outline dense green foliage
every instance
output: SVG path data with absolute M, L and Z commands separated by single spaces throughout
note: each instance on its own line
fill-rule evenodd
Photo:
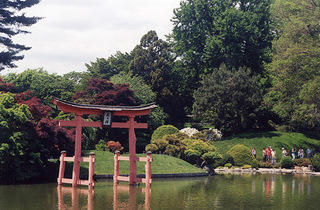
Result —
M 38 101 L 34 99 L 17 102 L 17 95 L 10 93 L 2 93 L 0 96 L 0 176 L 0 183 L 12 183 L 29 181 L 32 179 L 41 177 L 46 173 L 45 168 L 50 165 L 49 158 L 57 158 L 60 154 L 60 150 L 66 150 L 72 155 L 71 133 L 60 127 L 58 127 L 57 123 L 48 119 L 42 118 L 48 115 L 44 108 L 38 104 Z M 39 117 L 41 114 L 43 117 Z
M 151 103 L 156 101 L 156 93 L 152 90 L 151 86 L 145 83 L 143 79 L 139 76 L 135 76 L 130 73 L 122 72 L 118 74 L 111 77 L 110 80 L 113 84 L 117 85 L 118 84 L 128 84 L 130 89 L 134 91 L 134 95 L 137 100 L 138 105 L 139 104 L 144 104 Z M 156 107 L 158 108 L 153 109 L 150 114 L 150 119 L 149 126 L 150 124 L 152 130 L 154 130 L 158 127 L 164 124 L 167 117 L 166 113 L 164 113 L 162 108 L 160 107 Z
M 27 17 L 24 12 L 20 11 L 24 9 L 32 6 L 38 4 L 40 0 L 28 0 L 20 1 L 4 0 L 6 1 L 1 1 L 0 6 L 0 12 L 1 16 L 0 25 L 0 41 L 1 45 L 0 58 L 0 71 L 7 67 L 17 67 L 13 62 L 23 59 L 24 56 L 19 54 L 18 53 L 24 50 L 28 50 L 31 48 L 25 46 L 21 44 L 17 44 L 13 42 L 13 36 L 21 34 L 29 33 L 25 29 L 26 26 L 30 26 L 36 23 L 41 18 L 35 17 Z
M 280 160 L 280 164 L 281 168 L 285 168 L 290 169 L 294 166 L 294 163 L 291 157 L 282 157 L 281 162 Z
M 311 160 L 308 158 L 300 158 L 298 159 L 294 159 L 293 161 L 294 165 L 302 167 L 302 166 L 307 167 L 310 165 L 312 165 Z
M 165 125 L 158 127 L 153 133 L 151 139 L 152 144 L 155 140 L 163 138 L 166 135 L 173 134 L 179 132 L 179 130 L 175 127 L 171 125 Z
M 320 153 L 319 153 L 315 155 L 314 155 L 311 161 L 312 161 L 312 164 L 316 172 L 317 170 L 319 173 L 320 169 Z
M 66 100 L 71 100 L 71 99 L 75 92 L 74 88 L 75 86 L 74 82 L 63 76 L 55 74 L 50 74 L 46 71 L 41 68 L 39 69 L 29 69 L 19 74 L 15 73 L 10 73 L 3 79 L 7 82 L 14 84 L 16 92 L 20 92 L 31 91 L 34 96 L 36 96 L 43 101 L 47 105 L 51 104 L 52 97 L 60 98 Z
M 265 113 L 261 107 L 262 94 L 259 88 L 259 83 L 257 78 L 253 76 L 250 76 L 250 71 L 247 69 L 241 68 L 237 71 L 227 70 L 225 66 L 222 66 L 213 73 L 206 76 L 202 82 L 201 87 L 194 93 L 195 102 L 193 106 L 193 111 L 195 118 L 202 121 L 211 123 L 217 127 L 220 128 L 223 133 L 236 133 L 257 127 L 261 128 L 268 123 L 266 123 L 267 117 L 263 116 Z
M 249 164 L 251 165 L 254 159 L 253 155 L 251 154 L 251 150 L 247 147 L 243 145 L 239 144 L 238 144 L 234 146 L 227 152 L 227 153 L 231 155 L 233 157 L 234 163 L 235 165 L 240 166 L 244 165 L 245 164 Z
M 318 22 L 320 15 L 319 11 L 320 5 L 314 1 L 304 0 L 276 0 L 272 6 L 272 14 L 275 24 L 275 29 L 278 38 L 274 40 L 273 47 L 272 62 L 269 66 L 269 72 L 273 82 L 271 89 L 266 98 L 266 100 L 272 109 L 281 119 L 280 123 L 287 125 L 292 130 L 305 131 L 315 131 L 319 133 L 320 118 L 319 117 L 319 81 L 320 52 L 319 44 L 320 39 L 319 34 L 320 26 Z
M 223 62 L 230 68 L 238 68 L 244 66 L 251 68 L 254 72 L 261 73 L 263 69 L 263 62 L 269 60 L 268 51 L 270 50 L 272 38 L 270 28 L 270 14 L 269 10 L 270 0 L 214 0 L 210 1 L 204 0 L 187 0 L 181 2 L 179 8 L 174 11 L 174 16 L 172 19 L 174 26 L 172 36 L 175 52 L 182 57 L 187 72 L 191 78 L 190 82 L 194 88 L 198 88 L 199 80 L 206 72 L 212 72 L 212 68 L 218 68 Z

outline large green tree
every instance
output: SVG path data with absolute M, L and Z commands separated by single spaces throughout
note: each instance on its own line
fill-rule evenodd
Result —
M 16 35 L 24 33 L 29 33 L 22 27 L 34 25 L 40 18 L 36 17 L 27 17 L 23 11 L 23 9 L 30 7 L 38 3 L 41 0 L 0 0 L 0 44 L 2 45 L 0 53 L 0 71 L 6 67 L 10 68 L 15 67 L 14 61 L 23 59 L 24 56 L 18 53 L 24 50 L 28 50 L 31 48 L 24 45 L 18 44 L 13 42 L 12 38 Z
M 182 60 L 186 74 L 190 75 L 188 83 L 195 89 L 199 86 L 200 78 L 206 73 L 211 72 L 223 63 L 230 69 L 245 66 L 251 68 L 253 73 L 262 73 L 263 69 L 263 62 L 269 61 L 268 51 L 270 50 L 272 37 L 270 29 L 270 14 L 269 9 L 271 0 L 182 0 L 178 9 L 174 10 L 174 16 L 172 19 L 174 26 L 171 36 L 175 52 Z
M 129 70 L 129 65 L 132 59 L 131 55 L 127 53 L 122 53 L 118 51 L 115 55 L 112 55 L 106 59 L 104 58 L 97 58 L 95 62 L 90 62 L 90 64 L 85 64 L 89 73 L 91 77 L 91 78 L 110 79 L 110 77 L 121 72 L 122 71 L 128 72 Z
M 261 104 L 262 96 L 258 78 L 257 76 L 251 76 L 250 70 L 245 68 L 241 68 L 238 70 L 227 69 L 225 65 L 223 65 L 215 72 L 207 75 L 203 80 L 199 89 L 195 91 L 194 98 L 195 96 L 195 102 L 193 106 L 193 113 L 196 119 L 205 123 L 210 123 L 225 133 L 236 133 L 250 129 L 261 128 L 266 125 L 267 118 L 265 112 Z
M 156 100 L 157 104 L 164 108 L 164 110 L 169 116 L 169 123 L 173 123 L 184 122 L 185 118 L 184 103 L 184 98 L 179 90 L 180 85 L 183 81 L 181 78 L 180 72 L 174 70 L 175 58 L 171 47 L 169 43 L 159 38 L 155 31 L 150 31 L 142 37 L 139 45 L 136 46 L 131 53 L 133 59 L 130 64 L 130 71 L 134 75 L 138 75 L 144 79 L 145 83 L 150 84 L 152 89 L 157 95 Z
M 318 1 L 306 0 L 276 0 L 273 5 L 272 10 L 277 38 L 273 44 L 272 62 L 269 66 L 269 70 L 273 82 L 273 86 L 267 96 L 266 100 L 274 112 L 278 114 L 284 123 L 292 128 L 302 131 L 306 131 L 319 130 L 320 124 L 320 106 L 318 102 L 319 97 L 320 77 L 320 26 L 319 22 L 320 16 L 320 4 Z

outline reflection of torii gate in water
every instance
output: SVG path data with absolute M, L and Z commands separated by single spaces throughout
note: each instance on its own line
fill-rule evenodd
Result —
M 146 179 L 142 179 L 141 181 L 149 185 L 152 181 L 150 176 L 151 170 L 150 165 L 151 159 L 149 154 L 146 158 L 136 158 L 136 138 L 134 128 L 146 128 L 148 127 L 147 123 L 138 123 L 133 119 L 137 116 L 149 115 L 151 109 L 156 107 L 155 103 L 141 106 L 120 106 L 98 105 L 77 104 L 65 101 L 53 97 L 53 103 L 62 111 L 68 113 L 74 113 L 77 117 L 71 121 L 59 121 L 59 126 L 67 126 L 76 127 L 75 148 L 75 152 L 74 157 L 66 157 L 66 153 L 62 153 L 60 160 L 60 167 L 59 171 L 58 184 L 67 183 L 71 184 L 74 186 L 81 184 L 83 185 L 94 186 L 94 182 L 93 178 L 95 157 L 91 154 L 89 158 L 81 158 L 81 145 L 82 127 L 102 127 L 103 125 L 110 126 L 113 128 L 129 128 L 129 158 L 124 157 L 119 159 L 117 154 L 115 156 L 115 172 L 114 181 L 117 182 L 118 180 L 127 181 L 132 185 L 141 180 L 136 177 L 136 161 L 146 161 L 146 168 L 148 168 L 150 173 L 146 172 Z M 118 160 L 130 160 L 130 173 L 129 177 L 122 177 L 118 175 L 119 164 L 117 164 Z M 89 176 L 88 180 L 79 180 L 80 166 L 80 162 L 89 162 Z M 64 178 L 65 161 L 74 162 L 73 169 L 72 179 L 68 179 Z M 82 119 L 82 115 L 88 115 L 86 114 L 101 115 L 105 115 L 103 122 L 99 121 L 95 122 L 85 121 Z M 111 122 L 111 116 L 126 116 L 130 119 L 126 122 Z

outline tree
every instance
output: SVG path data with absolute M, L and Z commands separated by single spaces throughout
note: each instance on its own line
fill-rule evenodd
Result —
M 23 9 L 27 8 L 39 3 L 40 0 L 23 0 L 19 1 L 9 0 L 2 1 L 0 3 L 0 12 L 1 16 L 0 21 L 0 42 L 4 47 L 1 48 L 0 57 L 0 70 L 2 70 L 6 67 L 12 68 L 17 66 L 14 63 L 15 61 L 23 59 L 24 56 L 18 53 L 24 50 L 29 50 L 30 48 L 23 45 L 14 43 L 12 39 L 13 36 L 24 33 L 29 33 L 29 32 L 21 28 L 26 26 L 30 26 L 36 23 L 40 18 L 36 17 L 27 17 L 23 11 Z
M 15 73 L 11 73 L 4 78 L 6 82 L 9 82 L 14 84 L 17 92 L 21 92 L 30 91 L 36 96 L 42 100 L 47 105 L 51 104 L 52 96 L 60 98 L 66 100 L 71 100 L 71 98 L 74 94 L 75 82 L 65 77 L 55 74 L 50 74 L 46 71 L 41 68 L 39 69 L 29 69 L 19 74 Z
M 238 133 L 238 132 L 254 128 L 260 128 L 266 125 L 268 119 L 264 114 L 264 110 L 261 105 L 262 97 L 261 91 L 259 87 L 258 77 L 254 76 L 250 76 L 251 72 L 245 68 L 241 68 L 238 70 L 228 70 L 225 66 L 221 66 L 220 69 L 206 76 L 201 83 L 201 87 L 195 91 L 194 97 L 193 114 L 196 119 L 206 123 L 210 123 L 220 130 L 225 133 Z
M 124 105 L 129 106 L 136 105 L 136 100 L 134 97 L 134 91 L 130 90 L 128 85 L 124 84 L 115 85 L 107 80 L 99 79 L 95 79 L 93 78 L 89 80 L 87 89 L 83 91 L 76 93 L 73 97 L 73 99 L 80 103 L 85 103 L 101 105 Z
M 71 155 L 73 151 L 72 138 L 72 131 L 70 131 L 58 126 L 58 122 L 50 120 L 45 118 L 39 119 L 39 114 L 48 117 L 48 114 L 42 105 L 34 97 L 30 102 L 23 101 L 24 97 L 18 97 L 21 103 L 17 103 L 17 96 L 11 93 L 2 93 L 0 96 L 0 183 L 12 183 L 28 181 L 33 178 L 38 178 L 47 171 L 43 170 L 51 164 L 48 160 L 50 158 L 58 158 L 62 150 L 67 150 Z M 33 105 L 32 101 L 36 102 Z
M 280 123 L 287 125 L 293 129 L 305 132 L 315 130 L 320 134 L 318 128 L 320 124 L 320 106 L 316 99 L 320 98 L 317 95 L 320 82 L 319 78 L 320 74 L 319 70 L 320 66 L 320 39 L 319 35 L 320 29 L 319 21 L 320 15 L 319 11 L 320 5 L 318 2 L 309 0 L 276 0 L 272 8 L 272 14 L 274 21 L 277 38 L 273 43 L 273 48 L 272 61 L 268 67 L 272 80 L 273 85 L 265 99 L 268 104 L 272 109 L 281 119 Z
M 90 64 L 85 64 L 87 68 L 87 70 L 91 76 L 92 78 L 96 78 L 105 79 L 109 80 L 111 76 L 117 74 L 122 71 L 128 72 L 129 70 L 129 65 L 132 59 L 131 55 L 127 53 L 122 53 L 118 51 L 115 55 L 111 55 L 108 59 L 102 58 L 97 58 L 95 62 L 90 62 Z
M 263 63 L 270 60 L 268 53 L 271 47 L 272 34 L 270 28 L 270 11 L 269 13 L 270 0 L 185 0 L 180 2 L 180 8 L 174 10 L 174 16 L 172 19 L 174 26 L 171 36 L 171 40 L 174 47 L 174 51 L 182 60 L 186 74 L 191 75 L 188 79 L 188 83 L 192 85 L 194 90 L 198 88 L 200 84 L 200 80 L 205 74 L 213 71 L 223 63 L 227 66 L 228 69 L 243 67 L 245 66 L 251 69 L 253 74 L 261 74 L 263 71 Z
M 169 115 L 168 119 L 169 123 L 175 123 L 179 122 L 183 123 L 185 119 L 185 115 L 183 99 L 182 95 L 178 92 L 181 81 L 180 74 L 173 70 L 175 58 L 169 43 L 161 39 L 159 39 L 156 32 L 151 30 L 140 39 L 140 44 L 135 47 L 131 53 L 133 59 L 130 64 L 130 70 L 133 75 L 137 75 L 143 78 L 146 84 L 150 85 L 153 91 L 157 94 L 156 101 L 164 110 Z
M 130 89 L 134 91 L 135 98 L 137 99 L 138 104 L 145 104 L 155 102 L 156 98 L 156 93 L 154 93 L 149 85 L 145 84 L 144 79 L 139 76 L 134 76 L 130 73 L 128 73 L 122 72 L 122 73 L 115 75 L 110 78 L 110 81 L 114 84 L 129 84 L 130 88 Z M 147 123 L 151 126 L 151 130 L 153 130 L 160 126 L 164 124 L 167 117 L 167 116 L 163 111 L 161 107 L 158 107 L 152 110 L 151 109 L 150 118 L 150 123 Z

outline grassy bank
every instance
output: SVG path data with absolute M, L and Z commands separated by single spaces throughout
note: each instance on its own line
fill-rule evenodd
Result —
M 228 138 L 223 141 L 214 142 L 214 144 L 217 148 L 220 153 L 222 154 L 228 151 L 232 147 L 237 144 L 243 144 L 251 149 L 255 147 L 257 151 L 257 159 L 262 159 L 262 151 L 264 147 L 270 146 L 277 151 L 277 159 L 281 159 L 281 148 L 283 147 L 289 150 L 293 147 L 297 150 L 299 148 L 303 148 L 305 149 L 309 147 L 314 151 L 320 152 L 320 141 L 315 139 L 311 139 L 300 133 L 287 133 L 283 132 L 271 131 L 272 132 L 254 133 L 246 133 L 233 136 Z
M 153 154 L 152 156 L 153 160 L 152 165 L 152 174 L 164 174 L 185 173 L 194 173 L 203 172 L 203 170 L 192 165 L 187 162 L 180 159 L 165 155 Z M 102 151 L 94 151 L 96 155 L 95 174 L 113 174 L 114 166 L 114 154 L 110 152 Z M 120 168 L 119 170 L 120 174 L 129 174 L 129 161 L 120 161 Z M 137 162 L 137 174 L 145 174 L 144 166 L 145 168 L 145 162 Z M 81 174 L 85 176 L 88 172 L 88 163 L 81 163 Z M 67 168 L 67 172 L 71 177 L 72 164 L 68 164 Z M 136 154 L 140 157 L 145 157 L 145 154 Z M 90 151 L 86 152 L 86 156 L 88 156 Z M 123 155 L 128 156 L 128 153 Z

